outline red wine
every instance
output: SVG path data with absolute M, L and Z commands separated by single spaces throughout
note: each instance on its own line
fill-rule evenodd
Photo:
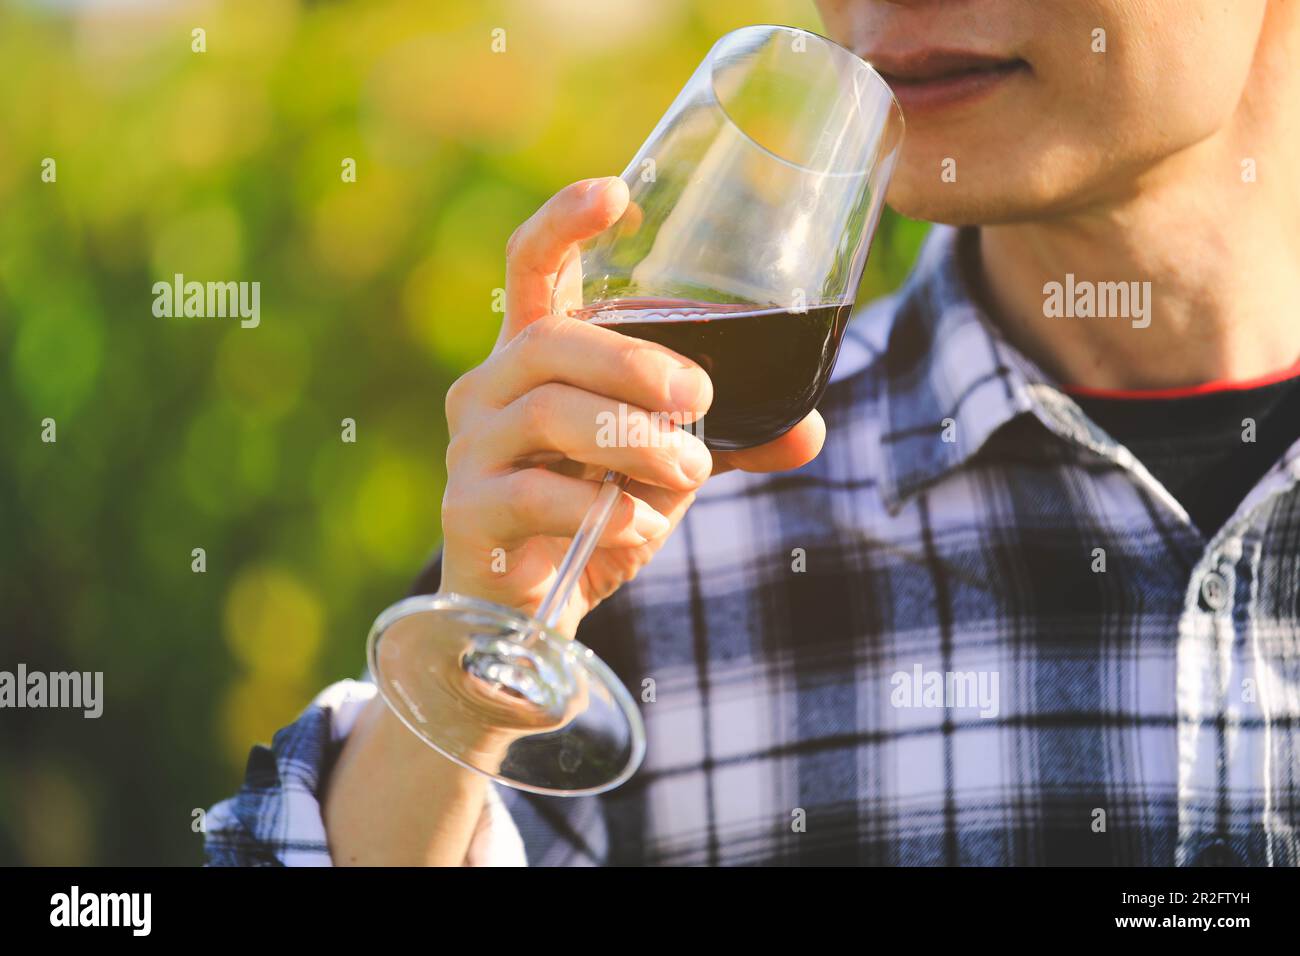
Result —
M 612 301 L 576 314 L 595 323 L 641 339 L 656 342 L 696 362 L 711 376 L 715 398 L 700 427 L 700 435 L 710 448 L 724 450 L 754 447 L 781 436 L 805 417 L 822 397 L 830 375 L 852 304 L 812 305 L 801 311 L 730 304 L 718 305 L 676 300 L 628 299 Z

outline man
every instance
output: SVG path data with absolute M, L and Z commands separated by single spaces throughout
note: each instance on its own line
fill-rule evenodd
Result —
M 660 348 L 547 314 L 554 282 L 571 282 L 570 246 L 615 221 L 627 200 L 620 182 L 595 179 L 566 188 L 514 234 L 508 248 L 507 313 L 494 355 L 452 387 L 441 587 L 532 611 L 597 485 L 545 466 L 564 459 L 634 477 L 565 623 L 635 687 L 653 677 L 657 700 L 642 705 L 650 744 L 644 768 L 625 786 L 600 798 L 548 799 L 499 788 L 441 758 L 404 730 L 364 684 L 336 684 L 268 749 L 255 748 L 244 792 L 211 813 L 208 850 L 214 863 L 528 863 L 1287 864 L 1300 862 L 1300 213 L 1294 165 L 1300 146 L 1300 4 L 1286 0 L 915 0 L 821 0 L 830 35 L 877 65 L 900 96 L 909 131 L 889 200 L 903 214 L 939 223 L 905 289 L 859 313 L 820 411 L 768 447 L 709 456 L 703 446 L 601 449 L 591 424 L 605 407 L 701 412 L 712 390 L 701 370 Z M 489 554 L 507 548 L 509 573 L 493 574 Z

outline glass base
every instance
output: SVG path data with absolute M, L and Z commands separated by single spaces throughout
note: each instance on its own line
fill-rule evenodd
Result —
M 368 639 L 367 654 L 371 674 L 388 706 L 411 731 L 448 759 L 515 788 L 552 795 L 579 795 L 603 792 L 624 783 L 639 766 L 645 751 L 644 725 L 631 695 L 608 667 L 588 648 L 511 609 L 455 594 L 410 597 L 386 609 L 375 622 Z

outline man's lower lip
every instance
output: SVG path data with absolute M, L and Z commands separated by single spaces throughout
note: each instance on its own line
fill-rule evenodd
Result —
M 958 105 L 965 105 L 990 94 L 1010 80 L 1020 75 L 1028 69 L 1024 63 L 1016 63 L 1000 69 L 959 74 L 921 82 L 910 82 L 892 78 L 887 78 L 906 116 Z

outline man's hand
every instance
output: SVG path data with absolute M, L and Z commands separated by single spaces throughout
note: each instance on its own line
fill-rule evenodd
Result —
M 597 415 L 626 404 L 628 416 L 674 411 L 687 420 L 706 412 L 712 399 L 712 382 L 696 364 L 664 347 L 551 312 L 552 300 L 579 301 L 576 244 L 617 222 L 629 202 L 626 184 L 615 178 L 583 181 L 564 188 L 514 233 L 507 247 L 507 312 L 492 356 L 457 381 L 448 393 L 448 481 L 443 506 L 443 589 L 534 612 L 554 579 L 557 567 L 609 468 L 631 477 L 560 627 L 570 635 L 590 609 L 635 575 L 662 544 L 708 476 L 733 468 L 768 472 L 798 467 L 816 456 L 824 439 L 824 423 L 815 411 L 779 440 L 752 450 L 711 454 L 697 438 L 684 432 L 647 448 L 601 447 Z M 463 860 L 482 811 L 486 779 L 437 755 L 408 731 L 376 696 L 349 737 L 327 783 L 323 806 L 331 853 L 337 863 L 458 865 Z M 496 548 L 505 549 L 505 572 L 493 569 Z
M 624 404 L 629 421 L 656 413 L 672 413 L 687 422 L 705 413 L 712 400 L 712 383 L 700 366 L 662 346 L 552 312 L 552 301 L 578 301 L 581 280 L 576 245 L 617 222 L 629 203 L 626 185 L 618 177 L 577 182 L 560 191 L 514 233 L 507 247 L 506 314 L 496 347 L 488 360 L 459 379 L 448 392 L 448 480 L 443 505 L 443 588 L 533 613 L 553 582 L 558 565 L 598 491 L 600 479 L 608 468 L 631 477 L 560 627 L 571 635 L 582 617 L 647 563 L 691 504 L 696 490 L 708 476 L 733 468 L 762 471 L 796 468 L 818 454 L 825 427 L 816 411 L 780 439 L 759 448 L 712 455 L 699 439 L 683 431 L 646 447 L 603 447 L 598 441 L 602 412 L 616 415 Z

